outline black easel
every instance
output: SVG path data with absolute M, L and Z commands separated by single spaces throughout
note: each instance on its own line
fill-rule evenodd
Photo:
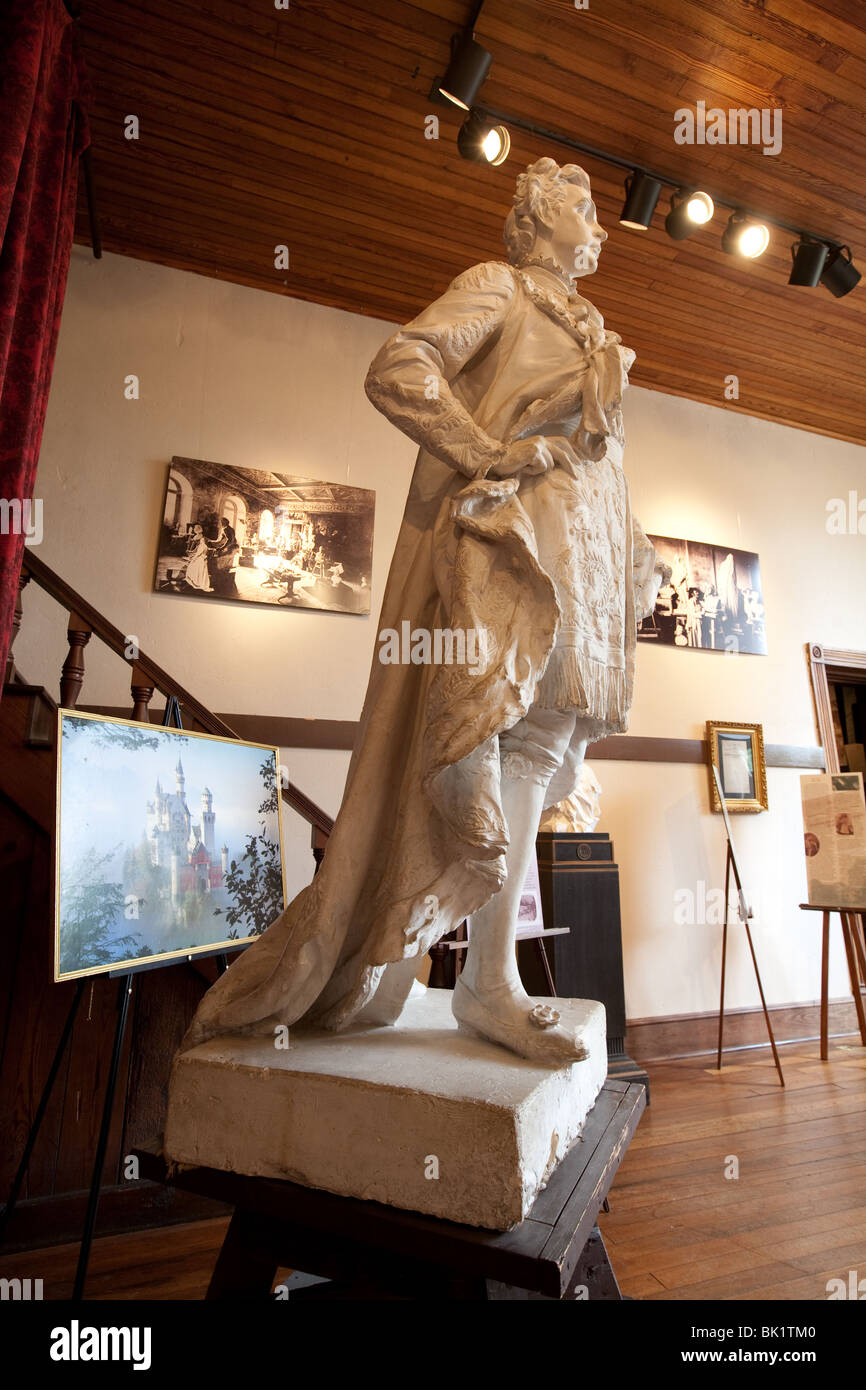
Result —
M 76 989 L 57 1049 L 32 1123 L 19 1167 L 15 1175 L 7 1201 L 0 1216 L 0 1243 L 3 1238 L 7 1226 L 14 1212 L 28 1167 L 65 1051 L 71 1035 L 86 980 L 82 977 L 76 983 Z
M 145 963 L 130 969 L 107 973 L 119 981 L 117 1004 L 118 1016 L 101 1122 L 72 1297 L 76 1300 L 82 1299 L 98 1207 L 102 1176 L 111 1124 L 116 1086 L 129 1012 L 134 976 L 144 970 L 159 968 L 158 964 Z M 81 977 L 77 982 L 74 996 L 27 1140 L 21 1162 L 14 1178 L 9 1197 L 0 1217 L 0 1240 L 14 1212 L 32 1154 L 48 1105 L 64 1054 L 69 1044 L 87 977 Z M 179 703 L 175 695 L 167 697 L 162 723 L 164 727 L 182 727 Z M 221 973 L 226 967 L 225 953 L 218 955 Z
M 123 1047 L 135 974 L 152 966 L 145 965 L 119 974 L 119 988 L 117 1004 L 118 1014 L 110 1067 L 84 1225 L 72 1296 L 74 1301 L 82 1300 L 83 1296 L 99 1201 L 102 1177 L 113 1111 L 117 1079 Z M 161 726 L 182 729 L 179 701 L 175 695 L 167 695 Z M 118 978 L 118 972 L 108 971 L 109 978 Z
M 95 1225 L 101 1186 L 101 1180 L 111 1123 L 117 1078 L 125 1034 L 133 983 L 133 973 L 129 972 L 120 977 L 117 1006 L 118 1014 L 112 1056 L 94 1165 L 72 1297 L 75 1302 L 83 1298 L 84 1287 Z

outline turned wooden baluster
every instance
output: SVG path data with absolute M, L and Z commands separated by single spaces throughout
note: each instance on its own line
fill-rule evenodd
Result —
M 84 678 L 85 667 L 84 658 L 84 649 L 90 639 L 92 630 L 89 624 L 74 613 L 70 613 L 67 636 L 69 644 L 69 651 L 61 671 L 60 690 L 61 705 L 67 708 L 75 708 Z
M 318 872 L 322 862 L 328 842 L 328 836 L 324 831 L 313 825 L 311 836 L 312 850 L 315 862 L 315 866 L 314 874 Z
M 21 626 L 23 614 L 22 597 L 23 590 L 31 577 L 22 570 L 19 575 L 15 606 L 12 623 L 5 675 L 5 682 L 13 681 L 15 670 L 13 656 L 13 649 L 16 638 Z
M 131 691 L 134 704 L 131 719 L 142 722 L 150 722 L 149 709 L 149 704 L 155 692 L 155 686 L 147 681 L 149 680 L 147 673 L 137 662 L 132 662 Z

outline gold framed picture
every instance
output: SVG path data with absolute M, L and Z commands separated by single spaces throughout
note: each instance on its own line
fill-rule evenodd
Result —
M 717 768 L 724 795 L 725 808 L 729 812 L 758 812 L 768 809 L 768 800 L 762 725 L 707 720 L 707 739 L 709 766 Z M 710 789 L 712 810 L 719 813 L 722 808 L 715 781 L 710 770 Z
M 168 963 L 202 953 L 219 954 L 244 946 L 263 933 L 285 907 L 279 750 L 272 746 L 60 708 L 58 712 L 57 765 L 55 959 L 55 981 Z

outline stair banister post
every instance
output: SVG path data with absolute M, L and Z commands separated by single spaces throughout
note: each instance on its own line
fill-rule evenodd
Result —
M 61 705 L 66 708 L 75 708 L 84 678 L 85 669 L 84 650 L 91 637 L 92 627 L 76 613 L 70 612 L 67 635 L 69 646 L 69 651 L 61 671 L 60 690 Z
M 315 865 L 314 873 L 317 873 L 323 859 L 327 845 L 329 836 L 314 824 L 311 829 L 311 844 Z
M 132 720 L 150 723 L 149 704 L 155 692 L 155 687 L 145 669 L 137 662 L 132 662 L 131 691 L 133 702 Z
M 19 574 L 17 591 L 8 651 L 4 681 L 8 682 L 14 680 L 14 672 L 13 647 L 22 622 L 23 614 L 22 596 L 24 588 L 31 576 L 22 569 Z

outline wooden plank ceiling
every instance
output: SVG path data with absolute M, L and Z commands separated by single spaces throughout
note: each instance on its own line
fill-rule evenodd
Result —
M 514 131 L 511 158 L 498 169 L 466 163 L 456 153 L 459 112 L 432 104 L 428 91 L 447 61 L 450 36 L 467 22 L 472 6 L 459 0 L 292 0 L 285 11 L 269 0 L 83 0 L 82 42 L 96 94 L 92 122 L 98 199 L 105 249 L 387 319 L 405 322 L 474 261 L 502 256 L 501 229 L 518 169 L 543 154 L 583 163 L 592 177 L 601 218 L 611 235 L 588 291 L 612 327 L 637 351 L 634 383 L 866 444 L 866 280 L 842 301 L 824 290 L 787 287 L 792 236 L 774 229 L 770 249 L 759 262 L 745 263 L 723 253 L 718 242 L 728 212 L 684 242 L 673 242 L 663 230 L 667 190 L 648 233 L 621 229 L 622 173 L 592 158 L 578 158 L 556 142 Z M 583 11 L 570 0 L 487 0 L 475 34 L 494 56 L 482 99 L 489 106 L 715 192 L 721 197 L 848 244 L 866 273 L 866 6 L 862 0 L 595 0 Z M 753 146 L 675 144 L 673 112 L 701 101 L 717 107 L 782 107 L 783 147 L 774 157 Z M 740 399 L 726 403 L 723 384 L 730 373 L 739 376 Z M 424 139 L 424 117 L 440 115 L 440 139 Z M 274 246 L 289 246 L 290 269 L 274 269 Z M 124 117 L 139 116 L 140 139 L 124 139 Z M 77 235 L 86 242 L 89 228 L 82 205 Z

